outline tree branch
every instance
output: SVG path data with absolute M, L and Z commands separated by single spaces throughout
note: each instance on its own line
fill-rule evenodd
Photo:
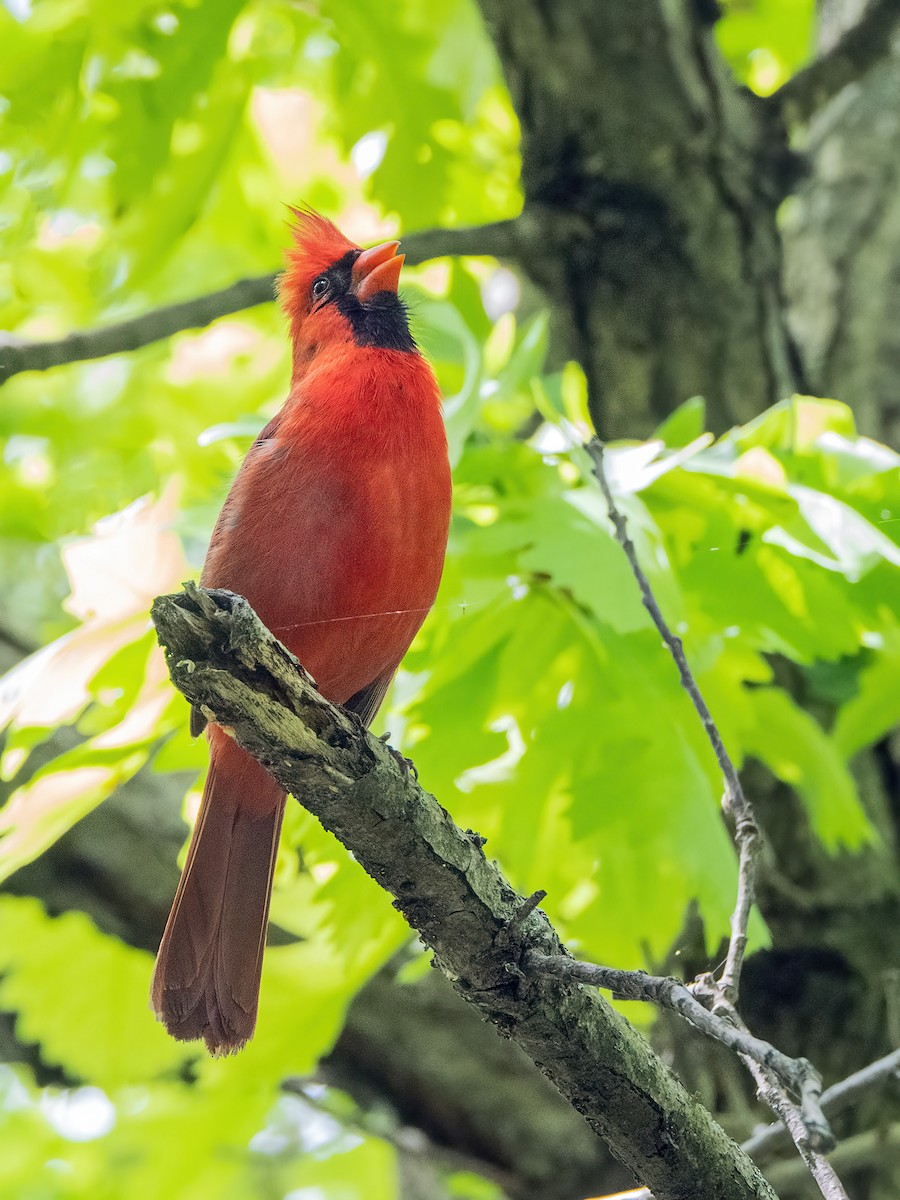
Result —
M 594 471 L 604 496 L 615 535 L 625 554 L 640 590 L 643 604 L 675 661 L 682 685 L 688 693 L 711 745 L 724 780 L 723 805 L 735 822 L 735 837 L 739 854 L 739 875 L 737 903 L 731 921 L 731 934 L 726 962 L 720 979 L 715 985 L 718 1002 L 727 1005 L 736 1003 L 739 991 L 740 978 L 747 941 L 747 928 L 755 890 L 755 864 L 759 846 L 759 831 L 752 808 L 744 793 L 740 778 L 685 657 L 682 641 L 671 631 L 656 600 L 628 532 L 624 516 L 616 504 L 605 471 L 603 442 L 595 438 L 585 446 L 594 464 Z
M 900 1049 L 870 1064 L 826 1090 L 821 1096 L 821 1107 L 828 1116 L 832 1116 L 850 1106 L 863 1093 L 885 1083 L 891 1078 L 900 1078 Z M 765 1161 L 786 1139 L 787 1131 L 782 1123 L 774 1123 L 759 1130 L 743 1144 L 743 1149 L 757 1161 Z
M 774 1200 L 773 1193 L 757 1169 L 697 1101 L 688 1094 L 640 1036 L 597 993 L 553 977 L 529 978 L 519 965 L 530 950 L 556 957 L 566 952 L 541 911 L 524 914 L 526 904 L 484 855 L 479 835 L 462 832 L 384 744 L 365 730 L 356 718 L 323 700 L 291 654 L 263 627 L 246 601 L 229 593 L 187 587 L 184 595 L 161 597 L 154 603 L 153 616 L 173 680 L 192 703 L 203 705 L 215 720 L 232 728 L 237 739 L 347 847 L 372 877 L 394 896 L 396 905 L 420 934 L 459 993 L 522 1048 L 610 1146 L 616 1156 L 662 1200 L 705 1194 L 721 1200 Z
M 855 1135 L 840 1142 L 830 1156 L 830 1166 L 841 1171 L 858 1170 L 891 1160 L 900 1161 L 900 1122 L 896 1122 L 883 1129 L 872 1129 Z M 806 1195 L 805 1186 L 808 1182 L 808 1171 L 802 1159 L 794 1157 L 773 1164 L 767 1168 L 767 1178 L 782 1197 L 796 1193 Z M 653 1195 L 644 1188 L 605 1197 L 598 1197 L 597 1200 L 654 1200 Z
M 755 1037 L 726 1018 L 710 1012 L 684 984 L 673 978 L 651 976 L 641 971 L 626 971 L 574 960 L 566 956 L 554 958 L 531 951 L 524 960 L 527 967 L 563 978 L 576 979 L 587 984 L 609 990 L 618 998 L 650 1002 L 675 1011 L 699 1031 L 775 1074 L 784 1088 L 800 1096 L 804 1124 L 809 1141 L 819 1149 L 833 1149 L 835 1140 L 821 1107 L 821 1078 L 808 1059 L 791 1059 L 769 1043 Z
M 812 1176 L 825 1200 L 849 1200 L 842 1183 L 833 1167 L 811 1140 L 800 1109 L 791 1100 L 772 1072 L 746 1055 L 740 1056 L 756 1080 L 758 1097 L 778 1114 L 789 1133 L 807 1170 Z
M 787 122 L 808 120 L 849 83 L 856 81 L 878 62 L 890 54 L 891 37 L 900 20 L 900 7 L 895 0 L 871 0 L 861 19 L 842 36 L 827 53 L 797 73 L 769 97 L 767 103 L 780 111 Z
M 700 977 L 691 985 L 695 995 L 707 999 L 712 1012 L 747 1034 L 736 1007 L 747 936 L 747 926 L 755 892 L 755 866 L 760 836 L 752 808 L 745 796 L 736 770 L 685 657 L 681 640 L 671 631 L 659 607 L 629 535 L 625 518 L 616 504 L 604 468 L 604 444 L 596 437 L 587 446 L 615 533 L 638 584 L 644 605 L 678 667 L 680 680 L 691 698 L 717 759 L 725 784 L 724 805 L 735 821 L 735 837 L 739 852 L 738 899 L 731 923 L 731 935 L 725 968 L 718 982 L 713 976 Z M 739 1049 L 737 1053 L 756 1080 L 758 1096 L 780 1116 L 825 1200 L 848 1200 L 843 1185 L 821 1152 L 834 1142 L 824 1116 L 811 1111 L 812 1088 L 821 1086 L 820 1080 L 808 1076 L 801 1109 L 791 1099 L 781 1079 L 771 1067 L 761 1065 L 757 1058 Z
M 848 1138 L 841 1142 L 830 1157 L 830 1165 L 841 1172 L 855 1171 L 879 1165 L 886 1168 L 888 1162 L 900 1162 L 900 1122 L 896 1122 L 882 1129 L 872 1129 Z M 771 1164 L 766 1170 L 771 1182 L 782 1196 L 797 1194 L 805 1195 L 804 1184 L 807 1179 L 802 1163 L 795 1157 Z
M 228 287 L 184 302 L 163 306 L 122 322 L 92 330 L 74 332 L 61 338 L 40 342 L 29 341 L 0 330 L 0 386 L 15 374 L 32 370 L 41 371 L 72 362 L 89 360 L 132 351 L 192 328 L 203 328 L 218 318 L 274 300 L 277 272 L 270 273 L 238 281 Z M 444 255 L 480 255 L 507 256 L 515 253 L 517 221 L 509 220 L 477 227 L 458 229 L 437 229 L 410 234 L 403 243 L 407 261 L 414 265 Z

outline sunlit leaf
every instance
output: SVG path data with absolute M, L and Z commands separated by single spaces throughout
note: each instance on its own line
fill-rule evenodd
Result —
M 814 829 L 825 844 L 833 850 L 842 845 L 855 848 L 871 838 L 872 831 L 858 802 L 854 783 L 838 749 L 812 717 L 801 709 L 780 689 L 766 688 L 753 692 L 753 707 L 757 722 L 756 727 L 746 732 L 747 752 L 763 760 L 776 776 L 799 792 L 806 801 Z
M 21 1040 L 39 1042 L 47 1060 L 65 1068 L 71 1074 L 107 1087 L 154 1077 L 175 1067 L 186 1058 L 184 1049 L 166 1037 L 149 1010 L 148 998 L 152 960 L 149 956 L 99 932 L 85 915 L 71 912 L 50 921 L 37 901 L 0 897 L 0 971 L 0 996 L 4 1009 L 19 1013 L 18 1029 Z

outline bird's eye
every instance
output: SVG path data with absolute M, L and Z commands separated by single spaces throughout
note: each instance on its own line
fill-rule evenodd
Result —
M 312 286 L 312 294 L 314 298 L 319 299 L 323 298 L 329 290 L 330 286 L 330 280 L 325 276 L 321 276 L 315 280 Z

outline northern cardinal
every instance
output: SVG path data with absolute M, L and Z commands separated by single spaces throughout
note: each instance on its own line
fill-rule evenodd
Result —
M 325 697 L 357 713 L 366 724 L 373 719 L 405 653 L 435 599 L 444 563 L 451 499 L 449 465 L 438 387 L 430 366 L 417 349 L 397 287 L 403 259 L 394 240 L 364 251 L 347 240 L 330 221 L 310 211 L 291 209 L 296 223 L 279 294 L 290 323 L 293 375 L 287 401 L 250 448 L 216 523 L 201 579 L 203 586 L 228 588 L 246 597 L 264 622 L 304 664 Z M 214 1055 L 239 1050 L 254 1033 L 272 879 L 286 797 L 279 785 L 221 726 L 208 727 L 211 757 L 200 813 L 156 962 L 151 993 L 153 1007 L 170 1034 L 181 1040 L 203 1039 Z M 207 722 L 195 709 L 191 732 L 199 733 Z

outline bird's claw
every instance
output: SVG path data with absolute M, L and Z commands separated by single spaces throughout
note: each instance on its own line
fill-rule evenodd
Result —
M 404 777 L 408 779 L 411 773 L 416 782 L 418 780 L 418 773 L 414 763 L 393 746 L 389 743 L 390 732 L 386 732 L 378 737 L 385 745 L 399 765 L 403 773 Z

